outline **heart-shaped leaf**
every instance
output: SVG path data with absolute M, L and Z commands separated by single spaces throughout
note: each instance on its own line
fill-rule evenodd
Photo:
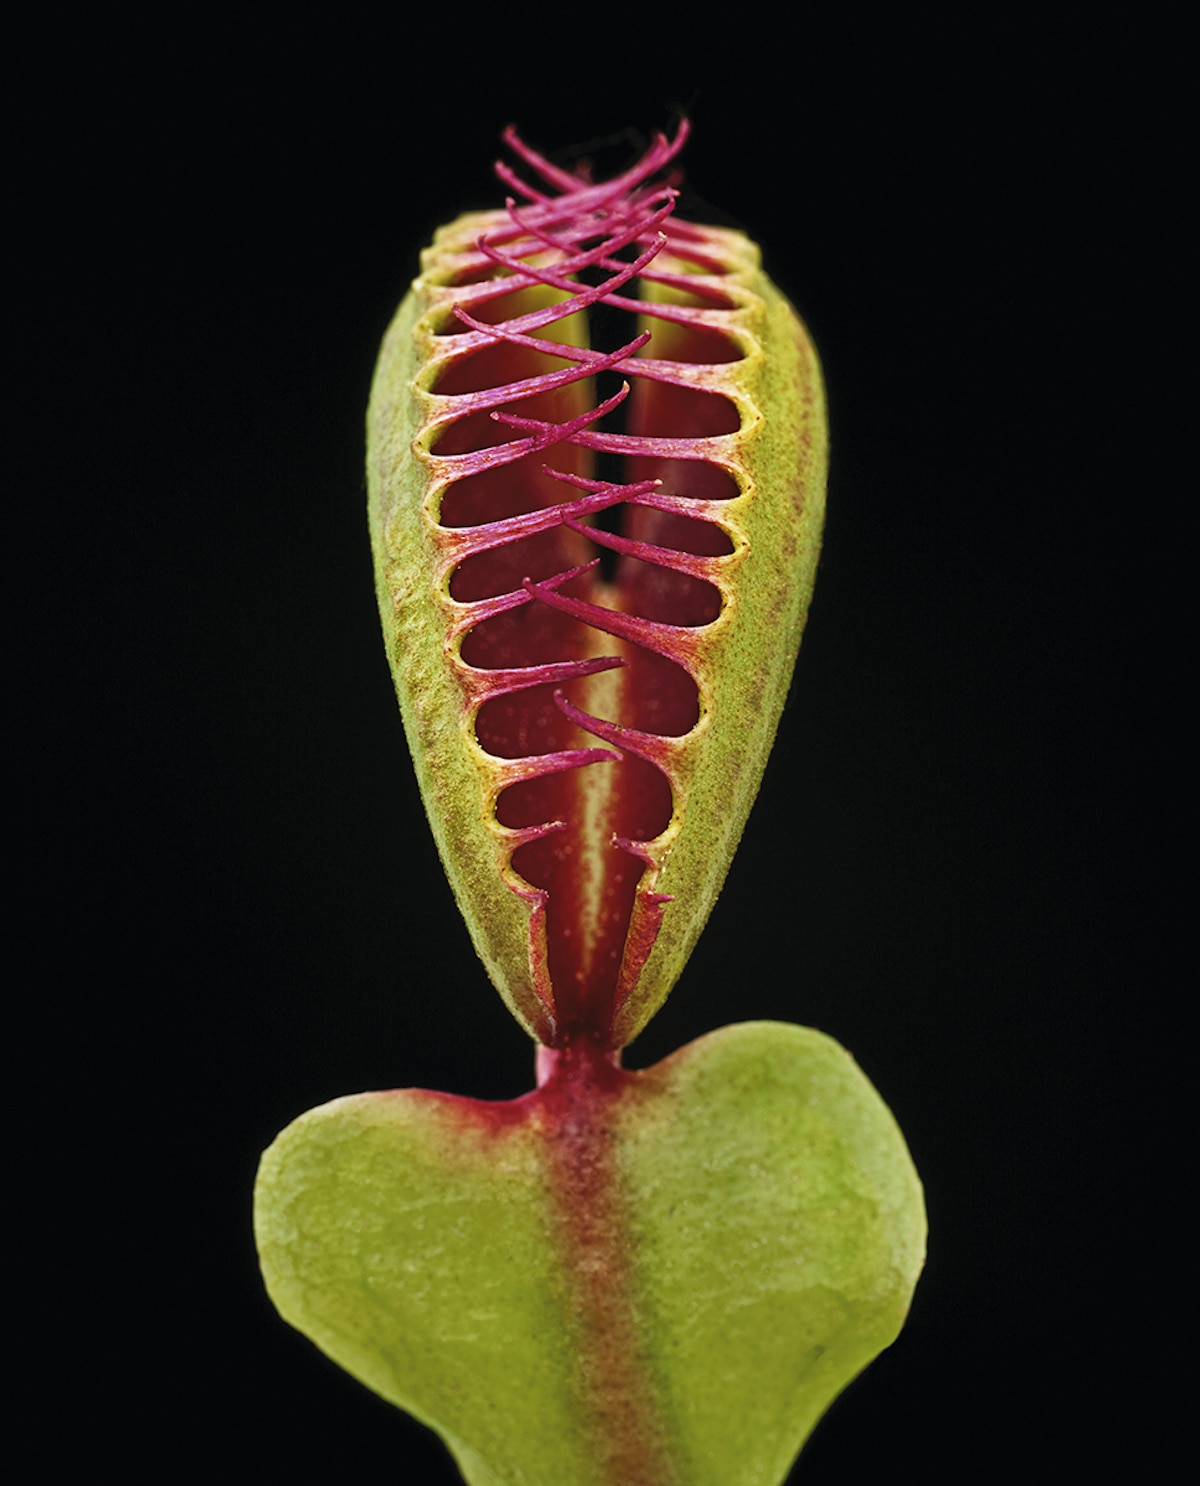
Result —
M 365 1384 L 440 1431 L 472 1486 L 775 1486 L 828 1403 L 900 1330 L 923 1259 L 925 1224 L 920 1184 L 892 1115 L 847 1053 L 819 1032 L 773 1023 L 750 1023 L 712 1033 L 644 1072 L 625 1072 L 599 1054 L 576 1050 L 533 1095 L 498 1105 L 413 1089 L 345 1098 L 309 1112 L 284 1131 L 264 1157 L 256 1195 L 256 1229 L 266 1283 L 280 1313 Z

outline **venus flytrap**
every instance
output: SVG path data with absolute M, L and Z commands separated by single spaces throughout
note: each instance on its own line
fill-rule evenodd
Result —
M 429 820 L 478 952 L 511 1011 L 537 1041 L 537 1090 L 505 1104 L 410 1089 L 344 1098 L 297 1119 L 263 1156 L 255 1225 L 267 1286 L 281 1313 L 363 1382 L 440 1431 L 471 1486 L 773 1486 L 833 1396 L 899 1332 L 923 1260 L 924 1214 L 919 1183 L 894 1120 L 847 1054 L 822 1034 L 777 1023 L 727 1026 L 641 1073 L 622 1069 L 621 1054 L 670 992 L 719 892 L 771 748 L 812 590 L 823 508 L 827 433 L 819 365 L 803 327 L 742 234 L 679 222 L 668 168 L 687 137 L 685 125 L 608 183 L 558 168 L 506 134 L 529 179 L 498 166 L 514 196 L 506 210 L 469 215 L 439 232 L 384 342 L 368 413 L 371 529 L 385 642 Z

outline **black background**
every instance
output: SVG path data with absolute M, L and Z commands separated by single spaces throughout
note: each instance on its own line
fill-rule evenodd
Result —
M 272 32 L 148 22 L 134 34 L 104 24 L 32 59 L 44 81 L 16 129 L 16 170 L 37 282 L 37 376 L 53 417 L 39 460 L 55 521 L 44 606 L 66 616 L 70 640 L 53 654 L 51 794 L 68 808 L 33 862 L 63 927 L 44 955 L 73 989 L 51 1032 L 77 1137 L 64 1166 L 89 1211 L 60 1243 L 101 1422 L 155 1478 L 454 1482 L 439 1441 L 347 1378 L 277 1319 L 260 1287 L 249 1224 L 257 1154 L 300 1111 L 345 1092 L 413 1084 L 502 1099 L 531 1086 L 531 1050 L 476 962 L 424 824 L 378 635 L 364 513 L 362 423 L 376 346 L 436 224 L 501 199 L 489 170 L 507 121 L 547 151 L 691 115 L 690 188 L 761 243 L 767 268 L 806 317 L 826 365 L 833 441 L 829 523 L 815 603 L 778 745 L 731 877 L 689 968 L 628 1060 L 641 1067 L 718 1024 L 767 1016 L 819 1026 L 849 1047 L 897 1114 L 928 1190 L 930 1263 L 903 1338 L 835 1405 L 806 1450 L 796 1479 L 853 1486 L 895 1467 L 935 1482 L 1077 1470 L 1098 1442 L 1120 1457 L 1106 1402 L 1132 1355 L 1113 1260 L 1140 1190 L 1127 1071 L 1144 1036 L 1120 972 L 1144 892 L 1115 845 L 1131 806 L 1124 747 L 1134 731 L 1126 575 L 1135 545 L 1139 460 L 1123 398 L 1153 282 L 1130 299 L 1128 257 L 1159 231 L 1146 151 L 1173 141 L 1177 106 L 1157 50 L 1099 31 L 1047 40 L 976 20 L 779 35 L 751 17 L 701 37 L 701 61 L 685 62 L 673 36 L 613 16 L 602 41 L 515 12 L 486 25 L 453 15 L 377 28 L 296 15 Z M 1130 76 L 1155 92 L 1153 113 L 1129 107 Z

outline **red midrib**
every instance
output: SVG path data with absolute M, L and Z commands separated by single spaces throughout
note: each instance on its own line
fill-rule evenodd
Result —
M 677 1479 L 662 1415 L 662 1394 L 646 1348 L 632 1257 L 634 1249 L 620 1177 L 616 1113 L 621 1100 L 630 1096 L 637 1075 L 623 1071 L 597 1044 L 583 1038 L 562 1055 L 545 1055 L 542 1074 L 549 1077 L 535 1095 L 543 1126 L 555 1222 L 564 1255 L 568 1331 L 577 1348 L 582 1409 L 600 1480 L 606 1486 L 673 1486 Z

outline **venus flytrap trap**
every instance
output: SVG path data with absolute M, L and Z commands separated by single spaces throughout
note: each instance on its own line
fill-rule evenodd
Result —
M 833 1396 L 898 1334 L 924 1257 L 921 1187 L 894 1120 L 847 1053 L 818 1032 L 771 1022 L 724 1027 L 641 1073 L 622 1069 L 621 1052 L 664 1001 L 697 939 L 729 867 L 776 731 L 813 586 L 823 508 L 827 436 L 819 365 L 804 328 L 741 233 L 679 222 L 668 168 L 687 137 L 685 125 L 607 183 L 556 167 L 507 134 L 525 175 L 497 167 L 514 196 L 506 210 L 468 215 L 439 232 L 383 344 L 368 415 L 371 530 L 385 640 L 430 825 L 479 954 L 510 1010 L 537 1042 L 537 1090 L 505 1104 L 410 1089 L 344 1098 L 300 1117 L 262 1158 L 255 1226 L 266 1284 L 281 1313 L 360 1380 L 439 1431 L 471 1486 L 775 1486 Z

